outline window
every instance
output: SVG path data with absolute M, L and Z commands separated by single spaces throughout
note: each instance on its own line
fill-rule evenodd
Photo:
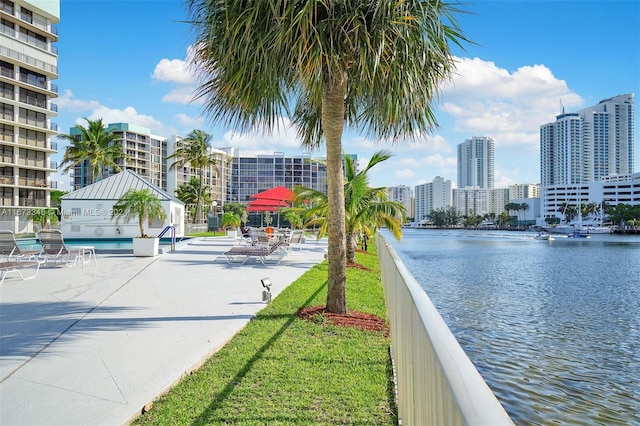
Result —
M 42 113 L 30 110 L 24 108 L 20 108 L 19 116 L 19 120 L 21 123 L 35 126 L 43 128 L 46 128 L 46 121 L 47 117 L 45 113 Z
M 46 108 L 47 99 L 46 95 L 27 89 L 21 88 L 20 91 L 19 98 L 20 102 L 26 103 L 35 106 L 42 108 Z
M 14 86 L 11 84 L 3 82 L 0 82 L 0 97 L 8 99 L 14 99 Z
M 20 81 L 42 88 L 47 89 L 47 83 L 46 76 L 22 67 L 21 66 L 20 73 Z
M 11 125 L 4 124 L 0 124 L 0 141 L 10 142 L 14 142 L 14 127 Z
M 13 121 L 14 119 L 14 107 L 11 105 L 3 103 L 0 103 L 0 118 Z

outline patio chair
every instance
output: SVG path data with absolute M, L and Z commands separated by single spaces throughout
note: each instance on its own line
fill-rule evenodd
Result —
M 13 232 L 9 230 L 0 230 L 0 257 L 5 257 L 7 261 L 17 260 L 15 261 L 32 260 L 37 258 L 41 250 L 21 250 L 16 241 Z
M 0 284 L 2 284 L 9 273 L 17 273 L 22 280 L 26 280 L 30 279 L 35 278 L 39 270 L 40 264 L 38 261 L 8 261 L 6 262 L 0 262 Z M 28 268 L 30 267 L 35 268 L 35 272 L 29 276 L 24 276 L 21 271 L 21 269 Z
M 61 231 L 56 229 L 46 229 L 38 231 L 38 238 L 42 246 L 42 250 L 40 254 L 41 263 L 50 263 L 48 262 L 60 263 L 64 262 L 65 266 L 73 266 L 79 259 L 83 263 L 84 251 L 82 247 L 71 247 L 66 245 Z
M 282 245 L 288 253 L 293 253 L 293 249 L 297 247 L 299 254 L 302 250 L 302 245 L 304 235 L 304 231 L 299 230 L 295 230 L 283 241 Z

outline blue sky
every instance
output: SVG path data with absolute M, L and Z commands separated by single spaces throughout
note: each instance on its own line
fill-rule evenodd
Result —
M 563 105 L 567 113 L 593 105 L 606 98 L 627 93 L 640 94 L 640 4 L 639 0 L 619 1 L 546 1 L 480 0 L 462 5 L 469 13 L 458 16 L 462 27 L 473 44 L 453 51 L 458 59 L 457 74 L 449 86 L 443 88 L 436 112 L 440 127 L 417 142 L 389 145 L 346 130 L 343 142 L 345 152 L 359 155 L 365 163 L 377 149 L 390 149 L 394 157 L 371 170 L 371 184 L 377 186 L 414 185 L 432 181 L 437 175 L 456 182 L 456 145 L 473 136 L 492 136 L 496 144 L 496 187 L 505 187 L 511 183 L 539 183 L 539 126 L 553 121 Z M 84 123 L 83 117 L 94 119 L 102 118 L 105 123 L 130 122 L 149 128 L 158 136 L 185 135 L 196 128 L 212 133 L 214 147 L 235 146 L 244 154 L 283 152 L 293 155 L 303 153 L 293 131 L 286 129 L 269 136 L 258 133 L 239 133 L 211 122 L 202 116 L 202 105 L 191 101 L 196 82 L 186 66 L 187 52 L 192 39 L 184 4 L 181 0 L 61 0 L 59 31 L 59 90 L 57 122 L 61 133 L 69 133 L 70 127 Z M 636 113 L 636 171 L 640 171 L 639 117 Z M 68 189 L 69 175 L 55 175 L 61 189 Z M 60 162 L 66 144 L 58 142 L 59 154 L 53 158 Z M 323 149 L 312 154 L 324 157 Z

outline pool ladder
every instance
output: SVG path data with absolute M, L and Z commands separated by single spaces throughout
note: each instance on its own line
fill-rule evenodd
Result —
M 171 225 L 169 225 L 164 228 L 162 232 L 158 235 L 158 238 L 162 238 L 163 235 L 169 231 L 171 231 L 170 235 L 171 237 L 171 251 L 175 251 L 176 237 L 176 230 L 175 226 Z

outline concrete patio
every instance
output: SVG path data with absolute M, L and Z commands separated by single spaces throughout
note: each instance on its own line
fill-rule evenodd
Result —
M 97 254 L 97 266 L 90 262 L 83 267 L 42 267 L 35 279 L 23 281 L 17 276 L 8 276 L 0 288 L 0 423 L 4 425 L 107 425 L 126 424 L 139 414 L 144 406 L 198 366 L 228 341 L 263 307 L 261 278 L 270 277 L 274 297 L 311 267 L 323 260 L 327 241 L 306 241 L 300 254 L 286 256 L 279 265 L 264 265 L 254 259 L 242 265 L 228 265 L 223 255 L 236 242 L 227 238 L 194 239 L 173 252 L 153 258 L 139 258 L 122 254 Z

